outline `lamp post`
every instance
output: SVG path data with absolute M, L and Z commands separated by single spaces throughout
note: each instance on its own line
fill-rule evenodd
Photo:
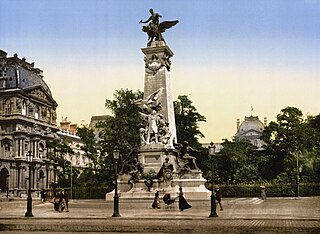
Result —
M 33 154 L 32 156 L 31 151 L 29 151 L 27 155 L 25 156 L 27 156 L 27 160 L 29 165 L 29 185 L 28 189 L 27 206 L 27 212 L 25 213 L 25 217 L 33 217 L 32 210 L 32 204 L 31 187 L 31 172 L 32 168 Z
M 71 167 L 71 173 L 70 186 L 71 186 L 70 193 L 70 199 L 72 199 L 72 195 L 73 189 L 72 191 L 73 187 L 73 177 L 72 164 L 72 160 L 70 165 Z
M 209 147 L 209 152 L 211 163 L 211 183 L 212 187 L 211 200 L 211 212 L 209 216 L 210 217 L 218 217 L 217 213 L 216 212 L 216 196 L 214 190 L 214 185 L 213 181 L 214 177 L 213 175 L 214 169 L 214 163 L 213 158 L 215 154 L 215 147 L 213 143 L 214 142 L 211 142 Z
M 302 152 L 300 151 L 299 150 L 296 154 L 296 162 L 297 178 L 297 197 L 300 197 L 300 174 L 302 171 L 302 165 L 300 165 L 299 160 L 299 155 L 302 155 Z
M 113 150 L 113 157 L 115 160 L 115 186 L 114 203 L 114 211 L 112 217 L 121 217 L 120 213 L 119 212 L 119 198 L 117 188 L 117 181 L 118 177 L 117 170 L 117 165 L 120 154 L 120 152 L 117 148 Z

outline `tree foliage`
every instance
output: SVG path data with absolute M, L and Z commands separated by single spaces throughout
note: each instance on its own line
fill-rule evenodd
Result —
M 191 146 L 197 149 L 202 149 L 201 145 L 198 140 L 202 137 L 204 137 L 200 130 L 199 125 L 200 122 L 206 122 L 206 118 L 202 115 L 198 113 L 196 107 L 193 105 L 191 100 L 185 95 L 178 96 L 178 100 L 174 101 L 175 123 L 176 121 L 177 138 L 179 142 L 188 142 L 190 146 Z
M 214 183 L 232 183 L 251 182 L 260 178 L 259 176 L 257 162 L 259 152 L 255 149 L 258 149 L 247 141 L 236 141 L 234 142 L 226 140 L 226 141 L 222 143 L 223 147 L 221 151 L 212 156 L 208 158 L 206 166 L 207 166 L 205 176 L 210 182 L 213 177 Z
M 78 129 L 78 134 L 84 142 L 83 148 L 86 154 L 93 162 L 93 168 L 85 170 L 80 177 L 80 182 L 85 186 L 97 186 L 112 187 L 114 179 L 114 167 L 113 150 L 119 148 L 122 158 L 121 162 L 131 155 L 130 152 L 137 148 L 139 143 L 139 126 L 140 122 L 139 115 L 139 108 L 134 103 L 134 101 L 143 98 L 143 93 L 139 90 L 135 92 L 127 89 L 122 89 L 115 92 L 113 100 L 106 100 L 105 107 L 113 113 L 106 121 L 100 122 L 95 126 L 99 131 L 99 136 L 96 137 L 93 130 L 85 127 Z
M 92 168 L 97 168 L 99 163 L 98 161 L 99 159 L 99 148 L 95 137 L 94 130 L 89 128 L 85 126 L 78 128 L 76 133 L 81 139 L 83 143 L 82 147 L 81 145 L 81 150 L 83 150 L 86 156 L 91 160 L 92 164 Z
M 61 170 L 58 170 L 58 185 L 61 187 L 70 187 L 71 183 L 71 176 L 75 184 L 76 182 L 80 171 L 75 168 L 71 169 L 71 163 L 67 160 L 66 159 L 66 155 L 74 155 L 74 152 L 70 146 L 67 138 L 59 139 L 52 140 L 47 142 L 47 146 L 49 153 L 48 152 L 48 157 L 49 159 L 54 161 L 58 165 Z
M 316 165 L 319 152 L 319 117 L 313 117 L 303 118 L 303 114 L 298 108 L 292 107 L 286 107 L 277 115 L 276 120 L 271 122 L 264 130 L 262 139 L 267 143 L 264 154 L 268 156 L 272 171 L 271 176 L 274 178 L 279 176 L 283 179 L 292 180 L 296 176 L 298 168 L 296 163 L 300 164 L 302 172 L 301 176 L 305 176 L 310 177 L 310 173 Z M 314 181 L 315 177 L 313 172 L 313 178 Z

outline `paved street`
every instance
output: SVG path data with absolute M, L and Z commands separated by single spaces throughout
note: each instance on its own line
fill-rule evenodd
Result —
M 38 200 L 33 201 L 33 218 L 23 218 L 26 211 L 26 200 L 4 201 L 0 202 L 0 233 L 23 233 L 27 232 L 40 233 L 54 233 L 65 232 L 74 233 L 81 232 L 90 233 L 103 232 L 114 233 L 118 232 L 125 233 L 239 233 L 320 233 L 320 196 L 311 198 L 269 198 L 265 201 L 255 198 L 223 199 L 223 211 L 217 210 L 219 217 L 215 218 L 208 218 L 210 211 L 210 201 L 190 201 L 192 208 L 182 212 L 178 210 L 176 202 L 171 206 L 162 205 L 161 209 L 151 209 L 152 200 L 146 201 L 120 201 L 120 218 L 111 218 L 113 211 L 113 202 L 101 200 L 72 200 L 69 205 L 71 211 L 60 213 L 53 210 L 53 204 L 48 202 L 42 203 Z

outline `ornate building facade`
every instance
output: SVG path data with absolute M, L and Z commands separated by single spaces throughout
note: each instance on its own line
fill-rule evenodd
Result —
M 57 134 L 58 128 L 56 122 L 56 113 L 57 103 L 53 98 L 49 88 L 43 79 L 43 72 L 39 68 L 35 68 L 33 63 L 27 62 L 25 58 L 20 59 L 16 53 L 13 57 L 8 57 L 6 52 L 0 50 L 0 151 L 0 190 L 10 196 L 21 196 L 26 194 L 27 186 L 27 180 L 31 178 L 32 188 L 35 191 L 50 187 L 51 184 L 56 182 L 56 165 L 46 157 L 50 153 L 46 146 L 48 141 L 59 138 Z M 32 177 L 28 178 L 29 169 L 26 157 L 28 153 L 33 155 L 32 172 Z

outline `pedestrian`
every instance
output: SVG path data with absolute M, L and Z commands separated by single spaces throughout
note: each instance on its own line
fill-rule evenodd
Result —
M 261 190 L 261 198 L 262 200 L 266 200 L 266 193 L 265 186 L 262 185 L 260 186 Z
M 41 202 L 45 202 L 44 194 L 44 190 L 42 189 L 40 192 Z
M 59 202 L 58 211 L 61 212 L 66 208 L 66 204 L 65 200 L 64 191 L 60 191 L 59 196 Z
M 58 211 L 59 210 L 60 200 L 60 193 L 55 192 L 54 195 L 53 200 L 54 206 L 54 210 Z
M 69 198 L 67 191 L 64 191 L 63 193 L 66 207 L 66 212 L 69 212 L 68 206 Z
M 43 196 L 43 202 L 46 202 L 47 195 L 47 191 L 45 190 L 44 189 Z
M 154 208 L 160 209 L 160 200 L 159 196 L 160 194 L 158 190 L 155 194 L 154 200 L 152 204 L 152 208 L 153 208 L 156 209 Z
M 223 211 L 223 208 L 221 202 L 221 192 L 218 186 L 215 190 L 217 191 L 215 191 L 216 193 L 216 200 L 220 207 L 220 210 Z
M 180 211 L 183 211 L 185 209 L 191 208 L 191 205 L 189 204 L 188 203 L 185 199 L 183 195 L 182 188 L 180 185 L 179 190 L 179 207 Z

